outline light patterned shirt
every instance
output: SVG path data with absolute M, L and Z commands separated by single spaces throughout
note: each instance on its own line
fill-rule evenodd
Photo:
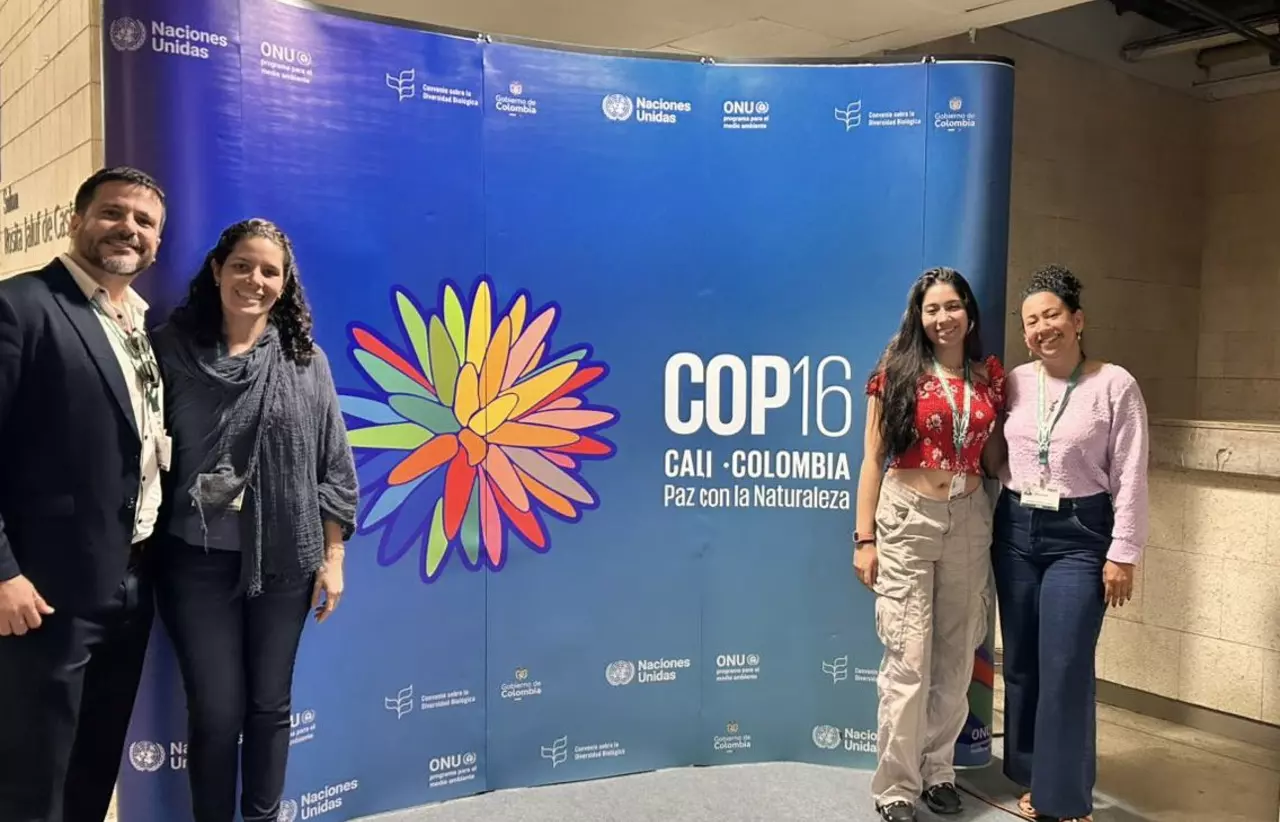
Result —
M 145 334 L 145 316 L 149 306 L 131 287 L 126 289 L 122 307 L 112 304 L 105 289 L 68 255 L 63 253 L 60 258 L 88 299 L 100 309 L 95 311 L 120 366 L 127 387 L 135 424 L 142 438 L 141 449 L 140 479 L 132 540 L 135 544 L 148 538 L 153 533 L 161 500 L 160 471 L 160 450 L 166 441 L 163 425 L 163 387 L 158 383 L 151 391 L 153 397 L 149 399 L 146 382 L 138 369 L 138 357 L 126 346 L 125 337 L 135 330 Z M 145 357 L 154 364 L 154 356 L 147 345 Z M 155 372 L 158 381 L 158 367 Z

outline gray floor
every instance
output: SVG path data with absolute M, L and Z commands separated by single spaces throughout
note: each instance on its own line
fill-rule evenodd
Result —
M 878 819 L 868 792 L 870 773 L 845 769 L 787 763 L 668 770 L 609 779 L 537 788 L 503 791 L 370 818 L 379 822 L 709 822 L 716 819 L 737 822 L 873 822 Z M 1000 805 L 1012 808 L 1013 793 L 995 765 L 981 771 L 967 772 L 961 781 L 965 791 L 966 813 L 953 819 L 968 822 L 1006 822 L 1022 818 Z M 1100 796 L 1094 822 L 1140 822 L 1145 818 L 1129 812 Z M 922 809 L 920 820 L 941 820 Z
M 590 783 L 500 793 L 382 816 L 378 822 L 637 822 L 664 819 L 674 822 L 695 822 L 767 820 L 771 822 L 876 822 L 867 797 L 867 773 L 782 764 L 664 772 Z M 1097 822 L 1276 822 L 1280 803 L 1280 748 L 1265 748 L 1099 704 Z M 1013 791 L 1001 780 L 998 767 L 966 773 L 961 782 L 972 793 L 1012 807 Z M 1016 822 L 1018 817 L 995 810 L 980 799 L 969 798 L 969 812 L 957 822 Z M 1000 712 L 996 712 L 996 730 L 1004 728 Z M 106 822 L 117 822 L 113 807 Z
M 702 822 L 712 820 L 732 820 L 736 822 L 871 822 L 878 819 L 868 794 L 869 773 L 821 766 L 780 763 L 668 770 L 608 779 L 537 788 L 503 791 L 376 817 L 377 822 L 598 822 Z M 1003 822 L 1017 818 L 967 796 L 971 810 L 960 818 L 966 821 Z M 919 819 L 934 820 L 926 811 Z

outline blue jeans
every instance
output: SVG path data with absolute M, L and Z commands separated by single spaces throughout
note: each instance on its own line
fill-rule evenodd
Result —
M 1102 576 L 1115 519 L 1109 494 L 1062 500 L 1059 512 L 1024 508 L 1017 494 L 1006 490 L 998 503 L 994 524 L 993 560 L 1003 639 L 1003 674 L 1006 688 L 1004 775 L 1031 791 L 1031 802 L 1042 816 L 1062 818 L 1084 817 L 1092 812 L 1092 792 L 1096 777 L 1096 702 L 1095 651 L 1106 609 Z

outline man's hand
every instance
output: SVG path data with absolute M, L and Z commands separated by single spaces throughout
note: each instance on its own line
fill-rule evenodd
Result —
M 0 583 L 0 636 L 21 636 L 32 630 L 38 629 L 43 623 L 43 617 L 54 613 L 54 609 L 47 604 L 28 579 L 20 575 Z

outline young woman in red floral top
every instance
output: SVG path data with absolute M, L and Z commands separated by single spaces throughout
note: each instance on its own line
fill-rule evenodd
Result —
M 854 564 L 859 579 L 876 593 L 875 626 L 885 650 L 879 678 L 879 757 L 871 788 L 881 817 L 890 822 L 912 822 L 920 796 L 934 813 L 949 815 L 963 810 L 955 784 L 954 749 L 968 714 L 967 696 L 975 650 L 986 636 L 993 507 L 983 487 L 983 475 L 994 475 L 995 436 L 1004 402 L 1004 368 L 995 356 L 983 357 L 978 306 L 968 283 L 954 269 L 936 268 L 924 272 L 911 289 L 902 323 L 868 383 L 868 411 L 857 501 Z

